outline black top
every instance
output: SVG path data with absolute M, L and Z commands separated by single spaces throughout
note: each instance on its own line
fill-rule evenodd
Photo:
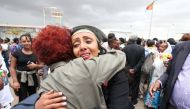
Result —
M 128 79 L 126 73 L 126 69 L 124 69 L 120 71 L 109 80 L 108 85 L 107 87 L 103 86 L 102 87 L 103 93 L 105 98 L 106 104 L 108 109 L 132 109 L 132 107 L 130 107 L 130 102 L 128 98 L 129 96 L 129 88 Z
M 21 49 L 19 50 L 18 50 L 12 54 L 14 58 L 15 57 L 17 59 L 17 63 L 16 61 L 17 67 L 16 65 L 17 68 L 15 69 L 22 71 L 33 71 L 31 70 L 27 67 L 27 64 L 29 64 L 29 62 L 33 62 L 36 63 L 37 59 L 35 55 L 33 53 L 28 55 L 29 54 L 24 54 Z
M 29 64 L 29 62 L 33 62 L 36 63 L 37 59 L 35 55 L 33 53 L 28 55 L 29 54 L 24 54 L 22 51 L 22 49 L 20 49 L 16 51 L 12 54 L 14 58 L 15 57 L 17 60 L 16 65 L 17 63 L 16 69 L 20 71 L 34 71 L 30 69 L 27 67 L 27 64 Z M 37 87 L 38 86 L 38 82 L 36 74 L 35 73 L 33 74 L 32 75 L 34 82 L 34 87 Z M 23 83 L 19 80 L 21 80 L 21 74 L 18 74 L 17 72 L 17 78 L 19 82 L 23 84 L 27 84 L 28 83 Z

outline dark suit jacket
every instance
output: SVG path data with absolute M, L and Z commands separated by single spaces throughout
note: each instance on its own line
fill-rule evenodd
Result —
M 165 87 L 164 90 L 164 94 L 161 104 L 160 109 L 167 109 L 169 105 L 169 100 L 171 96 L 174 86 L 179 74 L 186 59 L 186 58 L 190 52 L 190 41 L 186 41 L 188 42 L 181 42 L 177 45 L 175 47 L 172 53 L 173 57 L 173 58 L 170 63 L 166 72 L 161 76 L 159 80 L 162 82 L 162 86 Z
M 127 66 L 126 64 L 127 69 L 135 69 L 136 74 L 134 75 L 136 76 L 140 76 L 141 67 L 144 61 L 145 57 L 145 49 L 143 47 L 136 44 L 131 44 L 127 45 L 127 46 L 123 48 L 123 51 L 126 55 L 126 60 Z
M 127 76 L 125 70 L 126 69 L 124 69 L 120 71 L 112 78 L 111 79 L 108 83 L 108 85 L 104 91 L 107 90 L 107 94 L 104 96 L 107 96 L 106 102 L 108 109 L 130 109 L 129 101 L 128 96 L 129 98 L 129 88 Z

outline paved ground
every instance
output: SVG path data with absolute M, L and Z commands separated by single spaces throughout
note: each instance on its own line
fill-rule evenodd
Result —
M 142 100 L 139 100 L 138 104 L 135 106 L 135 109 L 146 109 L 144 106 L 144 104 Z

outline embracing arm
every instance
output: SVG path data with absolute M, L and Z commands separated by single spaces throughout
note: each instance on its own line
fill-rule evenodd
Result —
M 54 70 L 44 81 L 42 81 L 39 93 L 44 92 L 51 91 L 49 90 L 62 91 L 67 97 L 67 104 L 68 108 L 77 108 L 74 106 L 78 106 L 75 104 L 78 104 L 78 95 L 76 95 L 76 90 L 80 90 L 80 87 L 77 85 L 80 85 L 89 84 L 85 82 L 86 80 L 90 82 L 94 81 L 94 83 L 102 83 L 106 80 L 110 79 L 116 73 L 124 68 L 126 59 L 125 60 L 125 55 L 123 52 L 119 51 L 115 52 L 115 51 L 110 53 L 88 60 L 85 61 L 81 58 L 76 59 L 72 61 L 71 61 L 65 65 L 55 69 Z M 73 99 L 73 97 L 76 97 L 76 99 Z
M 53 109 L 51 108 L 56 109 L 67 109 L 66 106 L 66 98 L 63 94 L 62 92 L 55 92 L 52 90 L 46 93 L 41 94 L 40 98 L 36 101 L 35 105 L 35 109 Z
M 125 67 L 126 62 L 126 58 L 125 54 L 121 51 L 117 50 L 112 50 L 114 51 L 111 51 L 104 55 L 100 55 L 99 57 L 95 58 L 93 58 L 95 61 L 93 65 L 97 67 L 94 69 L 93 67 L 89 69 L 90 73 L 91 71 L 92 77 L 95 81 L 99 83 L 102 83 L 106 80 L 110 80 L 114 75 Z M 91 62 L 90 60 L 89 62 Z
M 63 81 L 68 79 L 73 80 L 76 75 L 80 76 L 83 75 L 88 78 L 90 76 L 93 80 L 98 81 L 104 82 L 104 80 L 108 80 L 125 67 L 126 59 L 125 55 L 122 51 L 116 50 L 114 50 L 109 52 L 106 54 L 98 56 L 100 57 L 95 57 L 89 60 L 84 60 L 81 58 L 76 59 L 70 62 L 63 66 L 59 66 L 61 67 L 56 69 L 44 80 L 41 85 L 43 86 L 44 85 L 49 87 L 47 87 L 42 89 L 46 90 L 50 90 L 45 88 L 52 87 L 53 89 L 53 87 L 58 88 L 58 86 L 61 86 Z M 67 80 L 66 82 L 68 82 Z M 58 83 L 60 84 L 57 84 Z

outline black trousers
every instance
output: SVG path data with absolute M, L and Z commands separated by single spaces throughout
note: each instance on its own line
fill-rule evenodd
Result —
M 175 109 L 175 107 L 174 107 L 170 104 L 169 103 L 168 109 Z
M 108 86 L 107 87 L 103 87 L 103 91 L 106 103 L 108 109 L 131 109 L 130 107 L 130 103 L 128 98 L 129 96 L 129 88 L 128 79 L 126 74 L 125 69 L 124 69 L 120 71 L 115 75 L 111 79 L 108 83 Z
M 20 88 L 17 92 L 16 90 L 15 93 L 18 97 L 19 95 L 19 102 L 23 100 L 29 96 L 35 93 L 36 93 L 36 91 L 37 87 L 35 86 L 28 86 L 28 84 L 26 83 L 20 83 Z
M 129 89 L 131 98 L 131 102 L 134 104 L 138 103 L 137 102 L 137 100 L 139 92 L 140 76 L 137 76 L 132 79 L 134 79 L 133 82 L 132 81 L 129 85 Z

